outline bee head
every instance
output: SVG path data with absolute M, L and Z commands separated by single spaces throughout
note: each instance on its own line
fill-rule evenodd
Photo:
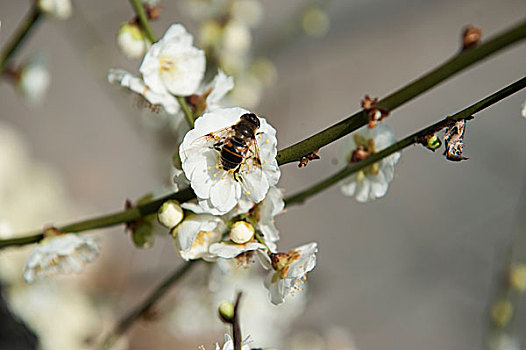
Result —
M 245 120 L 253 124 L 258 128 L 260 127 L 260 122 L 258 117 L 253 113 L 246 113 L 241 116 L 241 119 Z

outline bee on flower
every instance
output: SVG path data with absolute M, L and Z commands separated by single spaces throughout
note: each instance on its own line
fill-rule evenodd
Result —
M 243 196 L 256 203 L 261 202 L 265 197 L 270 187 L 278 183 L 280 172 L 276 159 L 277 147 L 276 131 L 265 119 L 241 108 L 221 108 L 205 114 L 196 120 L 194 129 L 187 133 L 180 147 L 179 152 L 183 170 L 198 198 L 198 202 L 202 209 L 214 215 L 223 215 L 233 209 L 241 200 Z
M 341 190 L 344 195 L 349 196 L 355 196 L 357 201 L 362 202 L 370 201 L 384 196 L 388 192 L 389 183 L 394 179 L 394 168 L 400 158 L 400 152 L 391 155 L 365 168 L 343 180 L 341 183 Z M 396 142 L 393 131 L 385 124 L 378 122 L 376 128 L 362 128 L 345 139 L 342 144 L 341 153 L 345 158 L 346 163 L 351 164 L 358 162 L 388 147 Z

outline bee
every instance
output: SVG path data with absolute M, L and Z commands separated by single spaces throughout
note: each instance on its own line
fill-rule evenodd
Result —
M 223 170 L 233 173 L 234 179 L 240 181 L 239 173 L 243 165 L 248 165 L 248 172 L 253 168 L 259 171 L 261 170 L 261 161 L 256 137 L 258 135 L 257 131 L 260 126 L 260 121 L 256 114 L 252 113 L 244 113 L 236 124 L 207 134 L 202 137 L 206 142 L 213 142 L 211 147 L 219 152 L 220 166 Z

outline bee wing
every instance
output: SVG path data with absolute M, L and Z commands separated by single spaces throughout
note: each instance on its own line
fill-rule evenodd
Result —
M 232 128 L 229 126 L 209 133 L 197 138 L 191 142 L 190 146 L 185 151 L 191 150 L 197 148 L 205 148 L 203 147 L 213 148 L 217 149 L 221 147 L 224 141 L 232 132 Z
M 254 138 L 249 142 L 247 156 L 245 161 L 247 166 L 248 166 L 248 171 L 256 171 L 260 173 L 262 172 L 262 162 L 260 157 L 260 153 L 258 145 L 256 139 Z

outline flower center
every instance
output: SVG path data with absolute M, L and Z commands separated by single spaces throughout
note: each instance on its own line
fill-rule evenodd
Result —
M 159 62 L 160 60 L 160 65 L 159 69 L 161 73 L 164 72 L 170 73 L 173 74 L 176 68 L 176 64 L 174 60 L 173 59 L 169 57 L 163 56 L 164 57 L 160 57 Z
M 361 135 L 355 133 L 354 140 L 357 146 L 355 150 L 349 155 L 348 159 L 348 163 L 352 164 L 363 160 L 378 152 L 378 151 L 375 145 L 374 139 L 367 139 Z M 377 175 L 379 172 L 379 163 L 375 163 L 367 167 L 357 173 L 357 179 L 359 180 L 363 179 L 367 175 Z

